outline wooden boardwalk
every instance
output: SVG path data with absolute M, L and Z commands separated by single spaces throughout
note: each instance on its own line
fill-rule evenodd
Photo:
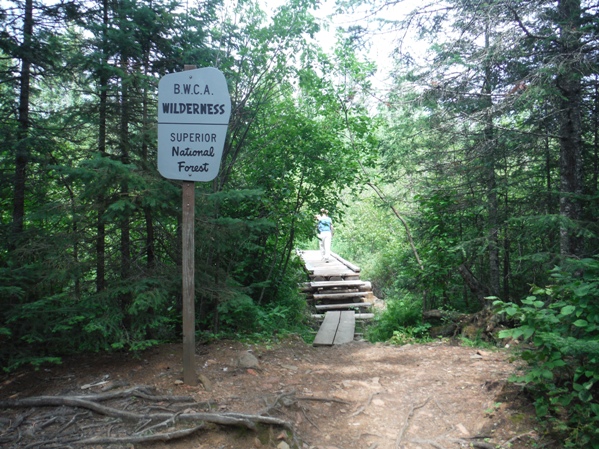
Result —
M 360 280 L 360 268 L 345 260 L 335 253 L 328 263 L 323 260 L 319 250 L 305 250 L 298 251 L 310 281 L 299 285 L 306 296 L 306 300 L 311 303 L 315 311 L 314 318 L 324 319 L 314 341 L 314 346 L 327 346 L 346 343 L 353 341 L 355 330 L 355 320 L 373 318 L 373 313 L 366 313 L 372 306 L 372 302 L 368 302 L 367 298 L 373 298 L 371 282 Z

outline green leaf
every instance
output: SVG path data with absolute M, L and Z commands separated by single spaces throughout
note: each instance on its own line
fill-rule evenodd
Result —
M 513 316 L 517 313 L 518 313 L 519 308 L 515 307 L 512 306 L 505 309 L 505 313 L 509 316 Z
M 537 403 L 536 405 L 535 403 L 536 412 L 538 417 L 544 417 L 548 412 L 548 404 L 544 403 Z
M 541 372 L 541 377 L 550 380 L 552 380 L 554 376 L 552 371 L 546 369 Z
M 586 320 L 582 319 L 577 319 L 573 324 L 574 326 L 579 327 L 585 327 L 589 324 L 588 323 Z
M 581 297 L 587 296 L 591 291 L 594 287 L 594 285 L 592 284 L 585 283 L 572 290 L 574 291 L 573 292 L 576 296 Z
M 530 326 L 521 326 L 523 338 L 525 339 L 525 340 L 530 338 L 534 333 L 536 329 Z
M 593 399 L 593 397 L 589 390 L 585 389 L 584 389 L 580 391 L 578 395 L 579 399 L 584 402 L 588 402 Z
M 560 312 L 561 315 L 569 315 L 573 313 L 577 307 L 570 305 L 567 306 L 563 307 Z

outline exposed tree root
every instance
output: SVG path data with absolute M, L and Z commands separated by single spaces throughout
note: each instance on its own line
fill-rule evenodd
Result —
M 293 435 L 294 431 L 292 424 L 285 420 L 269 416 L 239 413 L 214 413 L 194 412 L 191 408 L 205 405 L 193 402 L 193 398 L 184 396 L 153 395 L 148 387 L 134 387 L 126 390 L 92 395 L 62 396 L 41 396 L 18 399 L 0 400 L 0 409 L 17 408 L 61 407 L 90 410 L 96 414 L 116 419 L 84 426 L 77 422 L 92 416 L 89 412 L 79 413 L 60 413 L 60 417 L 38 416 L 34 427 L 38 430 L 29 436 L 37 440 L 27 446 L 34 448 L 69 447 L 90 445 L 133 444 L 166 441 L 183 438 L 207 428 L 208 424 L 243 427 L 255 431 L 259 425 L 277 426 L 286 429 Z M 186 410 L 172 411 L 165 407 L 145 407 L 142 401 L 183 402 L 188 406 Z M 15 444 L 23 437 L 19 428 L 23 422 L 25 415 L 20 415 L 21 419 L 14 421 L 9 430 L 13 435 L 8 439 L 5 432 L 2 441 Z M 123 406 L 103 405 L 98 402 L 120 400 L 121 405 L 123 401 L 133 398 L 143 399 L 133 404 L 147 410 L 157 409 L 161 411 L 127 411 L 126 407 L 132 405 L 130 401 Z M 187 423 L 193 427 L 181 429 L 174 428 L 181 423 Z M 112 436 L 112 428 L 118 424 L 120 435 Z M 100 428 L 98 436 L 89 433 L 90 428 Z M 39 433 L 39 431 L 60 425 L 57 430 Z M 64 434 L 66 430 L 74 426 L 78 427 Z M 166 428 L 174 429 L 169 431 L 158 432 Z
M 413 417 L 415 410 L 419 409 L 425 406 L 431 398 L 427 398 L 422 404 L 418 405 L 412 405 L 404 423 L 400 431 L 396 440 L 395 448 L 398 449 L 402 446 L 402 440 L 405 432 L 409 426 L 411 418 Z
M 132 421 L 153 420 L 166 420 L 173 417 L 173 413 L 140 413 L 130 412 L 98 404 L 92 400 L 81 399 L 80 397 L 60 396 L 39 396 L 29 398 L 0 401 L 0 408 L 12 408 L 58 406 L 68 406 L 88 409 L 102 415 L 119 418 Z M 243 426 L 255 431 L 257 423 L 274 425 L 278 425 L 291 430 L 291 425 L 287 422 L 279 419 L 266 416 L 256 415 L 248 415 L 236 413 L 183 413 L 178 416 L 179 421 L 203 421 L 223 425 Z
M 374 392 L 370 394 L 365 404 L 358 408 L 355 412 L 350 415 L 350 417 L 354 417 L 358 415 L 364 411 L 370 404 L 371 403 L 374 396 L 380 393 L 378 392 Z
M 70 444 L 81 445 L 106 444 L 134 444 L 164 441 L 169 441 L 189 436 L 202 429 L 206 428 L 206 424 L 201 424 L 191 428 L 164 433 L 141 436 L 117 437 L 102 437 L 90 438 L 73 442 Z

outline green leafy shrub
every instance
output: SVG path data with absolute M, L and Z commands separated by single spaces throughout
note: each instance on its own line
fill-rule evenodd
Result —
M 406 329 L 419 326 L 422 327 L 421 322 L 421 315 L 422 305 L 421 300 L 415 298 L 409 295 L 405 295 L 402 299 L 388 299 L 386 303 L 386 309 L 382 312 L 377 314 L 373 324 L 368 329 L 366 335 L 367 339 L 372 342 L 381 341 L 388 341 L 396 335 L 395 332 L 400 331 L 406 332 Z
M 393 336 L 388 340 L 390 344 L 399 345 L 421 343 L 426 342 L 431 340 L 429 332 L 431 326 L 427 323 L 420 324 L 410 327 L 401 327 L 400 329 L 393 331 Z
M 517 339 L 523 342 L 522 358 L 528 365 L 521 374 L 512 376 L 512 381 L 522 383 L 534 394 L 537 416 L 551 424 L 553 430 L 563 435 L 564 447 L 599 447 L 599 262 L 596 258 L 570 261 L 563 267 L 554 269 L 551 274 L 555 284 L 544 288 L 534 287 L 531 295 L 518 304 L 495 301 L 499 311 L 515 321 L 518 327 L 500 332 L 499 337 Z
M 219 335 L 238 338 L 250 338 L 254 340 L 270 340 L 273 336 L 294 333 L 302 334 L 307 332 L 306 318 L 306 304 L 295 288 L 292 292 L 284 285 L 280 286 L 279 298 L 275 301 L 264 305 L 260 305 L 247 295 L 240 293 L 231 299 L 220 304 L 218 308 L 219 314 L 220 330 Z

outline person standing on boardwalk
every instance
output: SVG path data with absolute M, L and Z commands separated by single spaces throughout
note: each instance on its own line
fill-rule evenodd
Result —
M 316 214 L 318 237 L 320 246 L 320 250 L 324 261 L 328 263 L 330 261 L 331 253 L 331 245 L 333 233 L 333 226 L 331 218 L 328 215 L 328 211 L 324 208 L 320 210 L 320 214 Z

